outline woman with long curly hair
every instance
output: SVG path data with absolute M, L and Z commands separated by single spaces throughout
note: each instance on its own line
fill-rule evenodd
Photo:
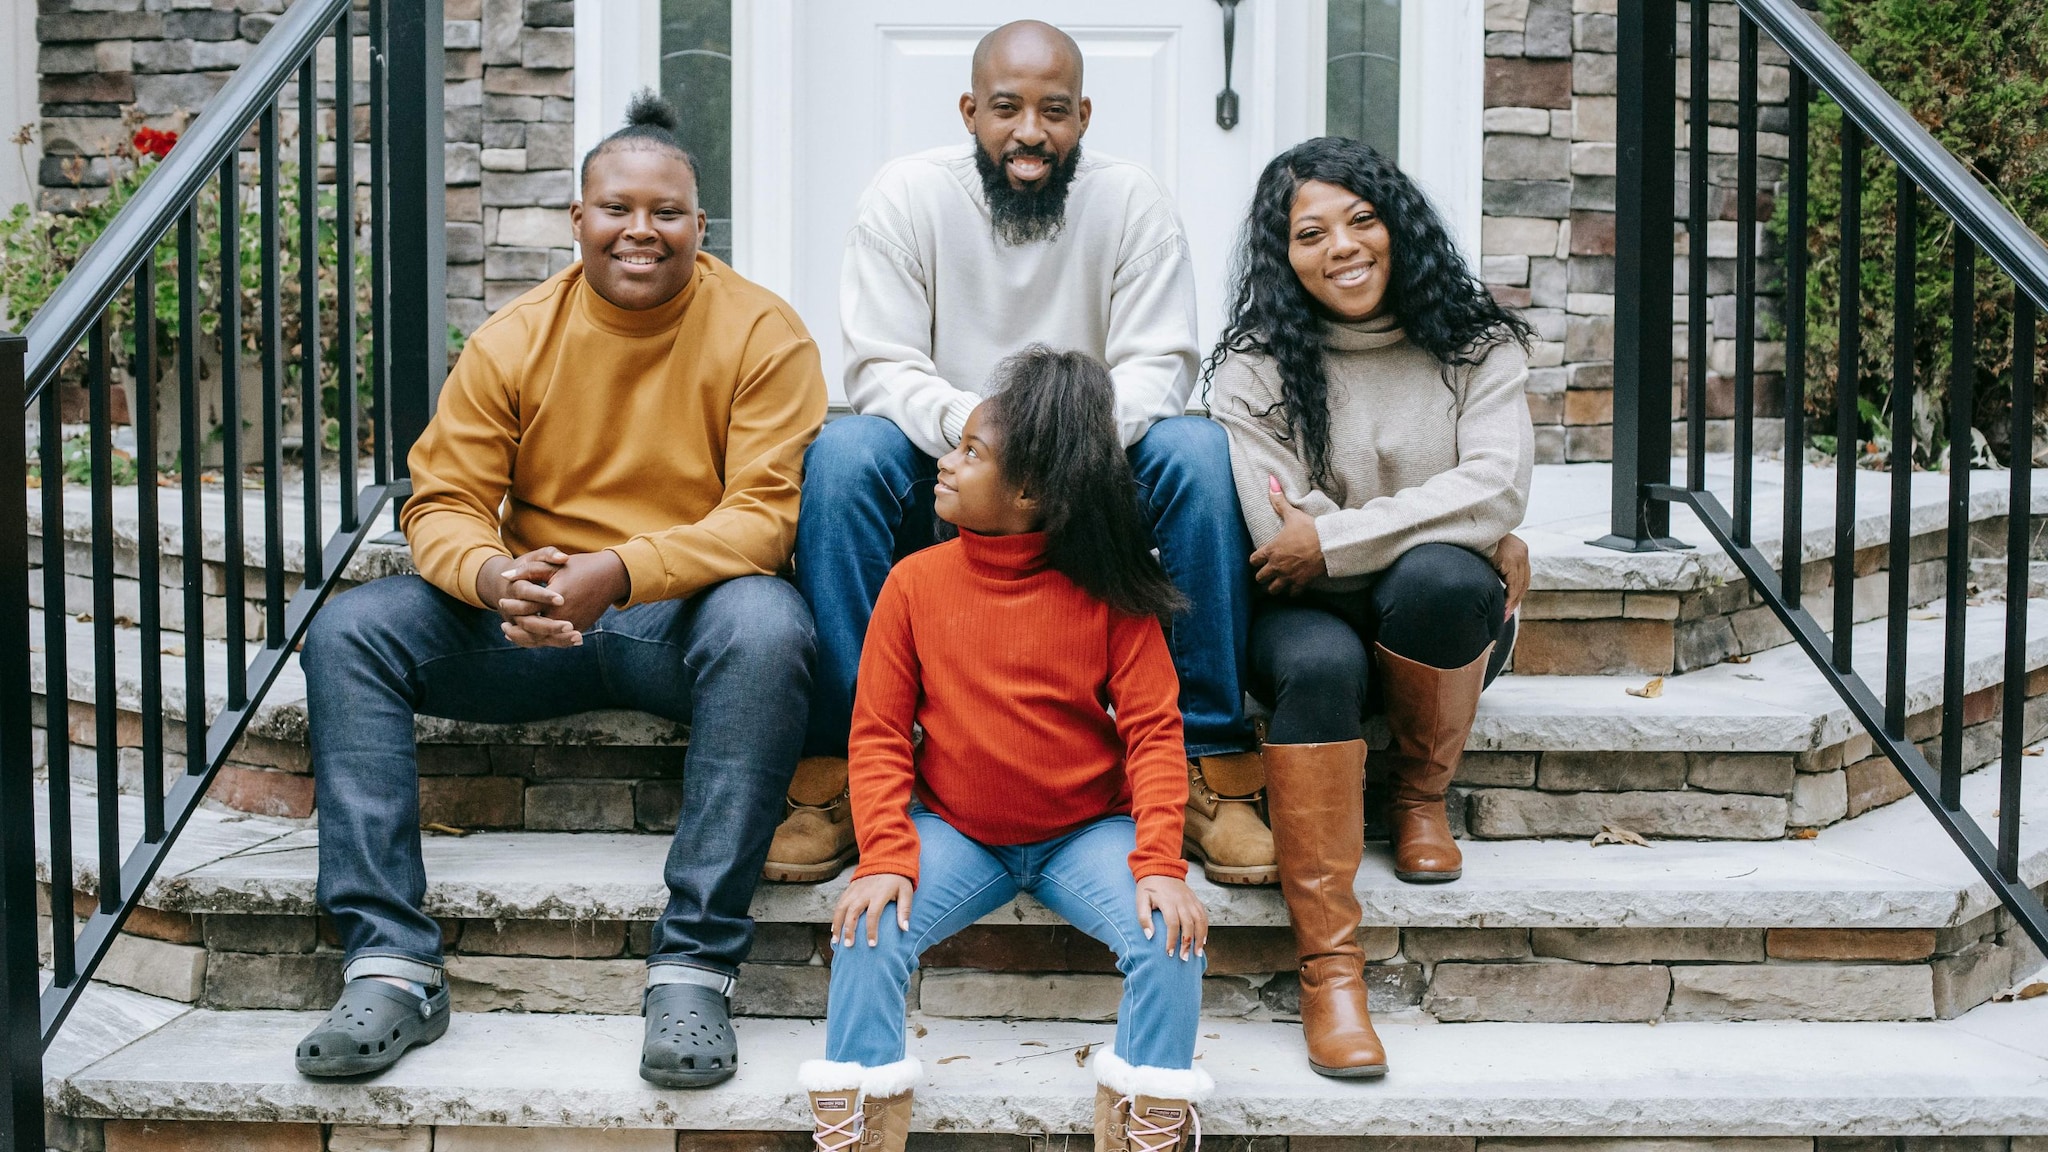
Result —
M 1263 755 L 1281 883 L 1300 954 L 1301 1014 L 1311 1065 L 1324 1076 L 1381 1076 L 1387 1059 L 1368 1016 L 1354 879 L 1363 857 L 1363 717 L 1376 699 L 1391 728 L 1392 832 L 1395 874 L 1410 883 L 1456 880 L 1463 864 L 1446 819 L 1445 798 L 1476 713 L 1479 694 L 1507 657 L 1515 602 L 1527 585 L 1526 549 L 1511 534 L 1524 513 L 1532 472 L 1532 427 L 1525 400 L 1527 323 L 1502 308 L 1472 275 L 1427 198 L 1394 163 L 1359 141 L 1323 136 L 1288 149 L 1263 170 L 1240 242 L 1229 322 L 1209 365 L 1212 416 L 1226 427 L 1260 595 L 1251 624 L 1248 659 L 1252 693 L 1271 709 Z

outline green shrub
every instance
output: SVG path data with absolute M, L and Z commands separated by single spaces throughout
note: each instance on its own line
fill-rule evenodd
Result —
M 149 139 L 145 128 L 108 160 L 116 168 L 104 198 L 72 214 L 42 212 L 22 203 L 0 218 L 0 296 L 9 324 L 23 324 L 46 304 L 59 285 L 154 172 L 175 137 Z M 329 448 L 338 446 L 340 400 L 337 295 L 338 239 L 335 192 L 330 186 L 319 193 L 316 251 L 322 361 L 319 381 Z M 299 394 L 299 172 L 296 162 L 279 161 L 280 302 L 286 396 Z M 261 215 L 251 164 L 245 162 L 237 228 L 238 281 L 241 328 L 237 342 L 246 360 L 262 351 Z M 153 365 L 159 386 L 174 388 L 179 325 L 177 228 L 170 230 L 154 249 L 153 309 L 157 335 Z M 196 202 L 198 269 L 196 315 L 202 338 L 217 338 L 221 318 L 220 201 L 218 181 L 210 181 Z M 353 281 L 357 404 L 366 407 L 372 399 L 370 383 L 361 370 L 370 356 L 370 258 L 359 237 Z M 107 312 L 114 368 L 134 372 L 134 293 L 120 292 Z M 83 380 L 83 348 L 69 357 L 61 379 Z M 259 379 L 244 373 L 244 389 L 256 387 Z M 357 213 L 359 232 L 367 220 Z
M 1822 17 L 1833 38 L 2009 209 L 2039 235 L 2048 234 L 2048 0 L 1821 0 Z M 1823 97 L 1812 112 L 1808 250 L 1811 256 L 1807 301 L 1809 423 L 1818 440 L 1831 435 L 1837 377 L 1840 283 L 1841 109 Z M 1897 236 L 1897 173 L 1889 158 L 1868 142 L 1864 149 L 1861 258 L 1857 271 L 1862 328 L 1855 385 L 1866 438 L 1888 452 L 1892 365 L 1892 285 Z M 1955 225 L 1922 193 L 1918 208 L 1914 330 L 1915 462 L 1924 467 L 1943 464 L 1950 436 L 1945 406 L 1951 371 L 1949 339 Z M 2008 460 L 2013 284 L 1980 253 L 1977 258 L 1975 427 L 1998 460 Z M 1772 225 L 1782 237 L 1785 215 L 1780 211 Z

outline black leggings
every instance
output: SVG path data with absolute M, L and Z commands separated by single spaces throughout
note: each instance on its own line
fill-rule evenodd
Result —
M 1444 669 L 1464 667 L 1501 638 L 1504 630 L 1505 588 L 1488 561 L 1474 552 L 1449 544 L 1429 543 L 1408 550 L 1365 590 L 1346 594 L 1311 593 L 1299 598 L 1260 598 L 1251 620 L 1248 652 L 1253 695 L 1272 710 L 1266 740 L 1277 745 L 1359 740 L 1368 706 L 1372 644 L 1377 643 L 1410 660 Z M 1502 645 L 1489 661 L 1488 682 L 1496 674 L 1507 653 Z

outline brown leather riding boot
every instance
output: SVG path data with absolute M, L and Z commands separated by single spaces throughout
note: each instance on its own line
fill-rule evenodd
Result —
M 1454 669 L 1441 669 L 1407 659 L 1377 644 L 1375 648 L 1391 739 L 1386 755 L 1392 762 L 1393 793 L 1390 820 L 1397 878 L 1414 884 L 1456 880 L 1462 875 L 1462 854 L 1450 832 L 1445 805 L 1446 792 L 1460 761 L 1474 721 L 1492 645 L 1467 665 Z
M 1386 1055 L 1371 1022 L 1363 973 L 1364 957 L 1355 937 L 1363 915 L 1353 887 L 1363 854 L 1363 777 L 1366 748 L 1362 740 L 1320 744 L 1264 745 L 1268 802 L 1275 839 L 1282 892 L 1294 931 L 1300 963 L 1300 1013 L 1311 1067 L 1321 1075 L 1350 1078 L 1378 1077 L 1387 1071 Z

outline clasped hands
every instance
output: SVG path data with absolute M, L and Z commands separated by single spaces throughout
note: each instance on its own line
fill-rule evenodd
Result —
M 593 627 L 605 608 L 625 598 L 630 590 L 630 576 L 617 553 L 607 550 L 572 555 L 554 547 L 542 547 L 518 557 L 496 557 L 485 562 L 475 581 L 479 599 L 502 615 L 501 631 L 512 643 L 525 648 L 580 646 L 584 632 Z
M 1300 596 L 1312 582 L 1328 573 L 1314 517 L 1289 502 L 1277 477 L 1269 476 L 1268 500 L 1283 524 L 1277 536 L 1251 554 L 1249 559 L 1258 585 L 1274 596 Z M 1500 540 L 1491 562 L 1505 585 L 1505 615 L 1512 616 L 1530 585 L 1531 571 L 1527 544 L 1511 532 Z

